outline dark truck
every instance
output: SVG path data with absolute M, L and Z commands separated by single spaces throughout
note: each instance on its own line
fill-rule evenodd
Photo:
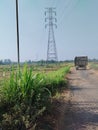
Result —
M 86 69 L 86 68 L 88 64 L 88 57 L 86 56 L 76 56 L 74 60 L 74 63 L 77 71 L 79 68 Z

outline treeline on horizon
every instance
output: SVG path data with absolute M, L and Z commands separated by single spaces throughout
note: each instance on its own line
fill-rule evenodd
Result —
M 41 65 L 48 63 L 57 63 L 70 62 L 74 62 L 74 60 L 66 60 L 54 61 L 52 60 L 47 62 L 46 60 L 41 60 L 37 61 L 27 60 L 28 61 L 20 62 L 20 64 L 24 64 L 25 63 L 30 64 L 37 63 Z M 10 60 L 12 59 L 3 59 L 5 60 L 0 60 L 0 65 L 4 65 L 17 64 L 17 62 L 15 61 Z M 98 62 L 98 59 L 94 59 L 96 58 L 93 59 L 89 59 L 89 62 Z

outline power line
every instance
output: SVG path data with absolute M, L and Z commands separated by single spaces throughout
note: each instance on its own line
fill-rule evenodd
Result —
M 59 22 L 60 24 L 63 19 L 66 13 L 66 8 L 67 10 L 70 6 L 72 2 L 72 0 L 69 0 L 67 4 L 64 4 L 64 8 L 62 8 L 62 12 L 60 13 L 63 15 L 60 15 L 61 17 Z M 65 1 L 65 3 L 66 3 L 66 2 Z
M 79 5 L 80 1 L 81 0 L 77 0 L 77 2 L 73 5 L 71 9 L 67 15 L 66 14 L 66 10 L 70 5 L 71 3 L 68 4 L 65 8 L 65 10 L 59 23 L 60 25 L 63 20 L 64 20 L 65 16 L 66 15 L 66 18 L 72 13 L 75 8 Z M 71 1 L 70 0 L 70 2 L 71 2 Z

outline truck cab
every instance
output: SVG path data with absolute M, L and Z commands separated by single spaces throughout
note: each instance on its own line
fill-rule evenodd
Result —
M 80 69 L 86 69 L 88 64 L 88 57 L 86 56 L 76 56 L 74 60 L 74 63 L 77 71 L 80 67 Z

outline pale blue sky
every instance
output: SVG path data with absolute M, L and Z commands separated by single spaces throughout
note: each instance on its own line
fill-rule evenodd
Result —
M 74 59 L 75 56 L 79 55 L 88 55 L 89 58 L 97 58 L 98 60 L 98 0 L 19 0 L 19 15 L 20 37 L 20 59 L 21 61 L 32 60 L 39 60 L 43 59 L 46 60 L 47 54 L 48 29 L 45 29 L 45 17 L 44 12 L 46 7 L 56 7 L 57 15 L 57 21 L 58 28 L 54 30 L 55 34 L 55 38 L 58 56 L 58 60 L 63 60 Z M 8 58 L 12 60 L 17 61 L 17 54 L 16 33 L 16 18 L 15 1 L 17 0 L 0 0 L 0 59 L 6 59 Z

